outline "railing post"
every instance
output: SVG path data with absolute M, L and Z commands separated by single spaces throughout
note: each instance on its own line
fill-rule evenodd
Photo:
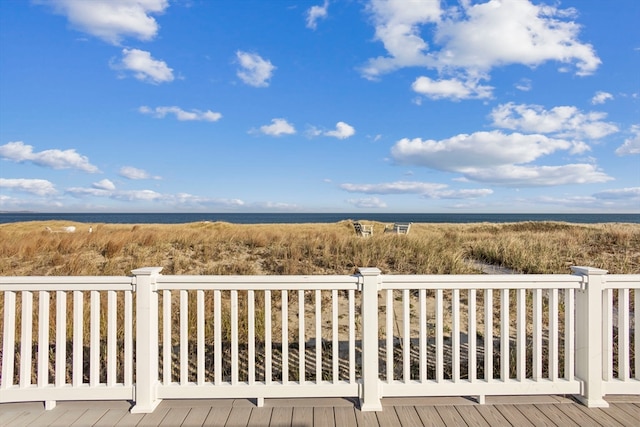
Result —
M 151 413 L 160 402 L 156 395 L 158 379 L 158 298 L 156 280 L 163 267 L 146 267 L 132 270 L 136 295 L 136 325 L 135 338 L 136 358 L 135 369 L 136 375 L 134 399 L 135 404 L 131 409 L 131 413 Z
M 379 367 L 378 356 L 379 348 L 378 325 L 378 295 L 381 285 L 381 271 L 377 268 L 359 268 L 358 271 L 362 278 L 361 301 L 362 323 L 362 382 L 359 395 L 361 411 L 378 411 L 382 410 L 379 388 Z
M 589 267 L 570 267 L 575 274 L 583 276 L 583 285 L 576 294 L 575 320 L 576 324 L 576 336 L 575 375 L 583 382 L 581 395 L 576 397 L 587 407 L 609 407 L 608 403 L 604 400 L 603 375 L 603 318 L 602 305 L 604 277 L 608 271 Z

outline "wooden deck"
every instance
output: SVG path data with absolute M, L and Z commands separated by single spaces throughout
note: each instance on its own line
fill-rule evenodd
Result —
M 129 402 L 60 402 L 52 411 L 45 411 L 41 403 L 22 403 L 0 404 L 0 425 L 7 427 L 14 426 L 247 426 L 288 426 L 295 427 L 338 426 L 566 426 L 640 426 L 640 395 L 608 397 L 610 408 L 589 409 L 569 398 L 558 396 L 534 396 L 487 398 L 486 405 L 480 405 L 471 400 L 463 398 L 417 398 L 383 399 L 384 410 L 380 412 L 360 412 L 350 399 L 266 399 L 264 407 L 256 407 L 251 401 L 239 399 L 217 400 L 183 400 L 163 401 L 153 414 L 131 414 Z

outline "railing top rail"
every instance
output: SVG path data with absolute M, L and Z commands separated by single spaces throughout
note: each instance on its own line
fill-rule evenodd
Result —
M 548 275 L 535 274 L 531 275 L 382 275 L 382 289 L 490 289 L 574 289 L 579 288 L 583 282 L 583 277 L 575 275 Z
M 180 275 L 171 276 L 159 275 L 156 280 L 158 290 L 201 290 L 205 289 L 210 290 L 287 290 L 310 289 L 356 289 L 361 281 L 360 276 L 354 275 L 287 275 L 261 276 L 257 275 L 237 276 L 211 275 Z
M 0 291 L 72 291 L 76 290 L 80 291 L 103 290 L 131 290 L 133 277 L 124 276 L 0 276 Z
M 606 275 L 603 284 L 603 288 L 608 289 L 620 288 L 635 289 L 640 289 L 640 274 L 617 274 L 615 275 Z

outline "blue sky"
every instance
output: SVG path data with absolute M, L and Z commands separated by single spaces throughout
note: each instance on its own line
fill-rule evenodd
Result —
M 640 3 L 636 0 L 445 0 L 273 0 L 46 0 L 24 1 L 0 0 L 0 211 L 30 210 L 53 212 L 640 212 Z

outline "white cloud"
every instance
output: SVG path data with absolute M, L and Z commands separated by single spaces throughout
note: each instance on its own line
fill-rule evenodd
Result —
M 93 184 L 91 188 L 81 187 L 73 187 L 66 190 L 67 193 L 76 198 L 93 197 L 106 198 L 126 202 L 156 202 L 161 203 L 165 206 L 171 206 L 177 209 L 191 207 L 235 207 L 244 206 L 246 203 L 239 199 L 208 198 L 185 193 L 169 194 L 165 194 L 146 189 L 140 190 L 116 190 L 115 186 L 107 180 L 104 180 Z
M 435 169 L 449 171 L 463 171 L 469 168 L 488 168 L 516 163 L 529 163 L 544 155 L 547 155 L 559 150 L 571 150 L 575 144 L 566 140 L 550 138 L 543 135 L 505 134 L 499 131 L 490 132 L 478 132 L 471 134 L 461 134 L 441 141 L 404 138 L 398 141 L 391 149 L 392 156 L 398 163 L 424 166 Z
M 471 80 L 463 81 L 456 78 L 449 79 L 433 80 L 425 76 L 421 76 L 416 79 L 412 85 L 412 89 L 416 92 L 432 99 L 438 99 L 449 98 L 455 100 L 478 98 L 491 98 L 493 87 L 480 85 L 477 80 L 475 81 Z
M 606 190 L 599 192 L 593 195 L 596 199 L 610 200 L 614 200 L 633 201 L 640 202 L 640 187 L 632 187 L 630 188 L 616 189 Z
M 97 189 L 111 191 L 115 190 L 116 188 L 114 183 L 108 179 L 103 179 L 103 180 L 93 183 L 93 187 Z
M 237 50 L 236 55 L 241 67 L 237 72 L 238 77 L 247 84 L 256 87 L 265 87 L 269 86 L 269 79 L 271 79 L 273 72 L 276 68 L 269 60 L 265 60 L 257 54 L 249 53 Z
M 325 136 L 335 137 L 339 139 L 345 139 L 350 137 L 355 134 L 355 129 L 347 123 L 341 121 L 336 124 L 336 130 L 324 132 Z
M 80 31 L 90 34 L 113 44 L 119 44 L 123 38 L 129 36 L 145 41 L 153 39 L 156 35 L 158 30 L 158 24 L 151 14 L 161 14 L 169 5 L 168 0 L 93 0 L 89 1 L 67 0 L 45 0 L 45 2 L 52 5 L 56 13 L 65 15 L 71 24 Z
M 601 183 L 609 181 L 613 179 L 593 165 L 589 164 L 570 164 L 559 166 L 532 166 L 504 165 L 492 168 L 467 168 L 464 172 L 465 176 L 471 180 L 505 186 L 514 187 L 555 186 L 559 185 L 576 184 Z
M 346 200 L 347 203 L 352 205 L 358 208 L 386 208 L 387 204 L 383 201 L 376 197 L 371 198 L 351 199 Z
M 121 62 L 111 66 L 115 69 L 123 69 L 133 72 L 134 77 L 141 81 L 156 84 L 174 81 L 173 70 L 163 61 L 154 59 L 149 52 L 137 49 L 123 49 Z
M 439 191 L 433 194 L 425 194 L 425 197 L 440 199 L 475 199 L 481 197 L 485 197 L 493 194 L 493 190 L 489 189 L 462 189 L 460 190 L 451 190 Z
M 532 82 L 530 79 L 524 78 L 519 81 L 519 82 L 515 84 L 516 89 L 521 90 L 519 91 L 527 92 L 531 90 L 532 88 Z
M 79 154 L 73 149 L 63 150 L 53 149 L 36 152 L 33 151 L 33 146 L 24 144 L 21 140 L 14 142 L 10 142 L 0 147 L 0 157 L 19 163 L 26 162 L 31 162 L 39 166 L 48 167 L 55 169 L 76 169 L 91 173 L 96 173 L 100 172 L 98 168 L 90 163 L 87 157 Z
M 129 166 L 122 166 L 119 171 L 119 175 L 125 178 L 133 180 L 156 179 L 162 179 L 158 176 L 152 176 L 145 170 Z
M 372 58 L 362 70 L 364 77 L 371 79 L 376 79 L 382 74 L 390 72 L 402 67 L 415 66 L 426 66 L 434 63 L 427 55 L 428 45 L 420 34 L 420 25 L 436 22 L 440 19 L 441 11 L 438 1 L 414 1 L 408 2 L 404 0 L 371 0 L 368 9 L 372 15 L 375 26 L 375 38 L 382 42 L 389 56 Z
M 128 201 L 155 201 L 164 200 L 167 198 L 163 194 L 156 192 L 152 190 L 129 190 L 125 191 L 114 192 L 110 197 L 114 199 Z
M 328 0 L 325 0 L 322 6 L 312 6 L 307 12 L 306 27 L 315 30 L 317 27 L 317 21 L 320 19 L 325 19 L 328 15 L 328 7 L 329 3 Z
M 0 178 L 0 189 L 5 189 L 33 194 L 40 196 L 52 195 L 57 193 L 54 184 L 49 181 L 41 179 L 8 179 Z
M 562 10 L 555 7 L 542 4 L 536 5 L 527 0 L 493 0 L 464 8 L 464 20 L 456 15 L 449 15 L 439 23 L 436 32 L 435 41 L 443 47 L 436 55 L 439 67 L 450 67 L 488 71 L 493 67 L 511 64 L 521 64 L 534 67 L 548 61 L 557 61 L 564 64 L 575 63 L 578 75 L 592 74 L 601 62 L 590 45 L 581 43 L 577 38 L 580 28 L 578 24 L 568 19 L 573 18 L 572 10 Z
M 180 121 L 205 121 L 214 122 L 222 118 L 222 114 L 217 112 L 212 112 L 211 110 L 203 111 L 193 109 L 190 111 L 186 111 L 176 106 L 163 106 L 152 108 L 145 106 L 139 107 L 139 112 L 141 113 L 150 115 L 156 118 L 164 118 L 167 114 L 171 114 L 175 115 L 176 119 Z
M 271 125 L 264 125 L 260 127 L 260 131 L 265 134 L 273 136 L 288 135 L 296 133 L 295 128 L 284 119 L 282 118 L 274 118 Z
M 349 183 L 341 184 L 340 188 L 346 191 L 371 194 L 406 194 L 410 193 L 415 194 L 422 194 L 429 193 L 446 188 L 447 184 L 431 183 L 408 181 L 396 181 L 398 182 L 375 184 L 355 184 Z
M 602 104 L 609 100 L 611 100 L 614 98 L 613 95 L 607 92 L 602 91 L 598 91 L 591 100 L 591 103 L 595 105 L 598 104 Z
M 582 113 L 578 108 L 571 106 L 558 106 L 546 111 L 542 106 L 509 103 L 499 105 L 492 110 L 491 114 L 493 125 L 502 128 L 527 132 L 554 134 L 560 137 L 599 139 L 619 131 L 618 127 L 612 123 L 604 121 L 607 113 L 597 112 Z
M 444 171 L 461 173 L 468 180 L 507 186 L 541 186 L 605 182 L 613 179 L 592 164 L 572 164 L 557 166 L 521 165 L 533 162 L 541 157 L 563 150 L 573 153 L 578 153 L 588 148 L 585 144 L 552 138 L 537 134 L 526 135 L 518 133 L 504 134 L 498 131 L 458 135 L 441 141 L 404 138 L 396 143 L 391 150 L 392 157 L 400 164 L 417 165 Z
M 245 202 L 240 199 L 210 198 L 198 196 L 187 193 L 179 193 L 175 195 L 169 195 L 165 197 L 167 202 L 177 207 L 198 206 L 210 206 L 233 207 L 240 207 L 245 205 Z
M 622 145 L 616 149 L 615 153 L 620 156 L 627 155 L 640 154 L 640 125 L 632 125 L 630 131 L 632 136 L 626 139 Z
M 388 56 L 373 58 L 362 68 L 363 77 L 374 80 L 381 75 L 403 67 L 421 66 L 436 70 L 440 73 L 462 72 L 471 77 L 488 73 L 492 68 L 513 64 L 519 64 L 534 67 L 548 61 L 556 61 L 566 65 L 575 64 L 577 75 L 593 74 L 601 62 L 594 52 L 593 47 L 578 40 L 580 26 L 572 20 L 575 14 L 570 8 L 564 10 L 543 4 L 535 5 L 527 0 L 493 0 L 475 4 L 467 1 L 461 2 L 461 7 L 442 10 L 439 1 L 371 0 L 369 8 L 375 27 L 375 38 L 383 43 Z M 423 37 L 429 31 L 433 36 L 433 47 L 429 45 Z
M 377 194 L 389 195 L 392 194 L 418 194 L 426 198 L 437 199 L 470 199 L 487 196 L 494 192 L 490 189 L 469 189 L 455 190 L 449 189 L 447 184 L 410 181 L 397 181 L 397 182 L 373 184 L 356 184 L 346 183 L 339 186 L 343 190 L 354 193 Z

